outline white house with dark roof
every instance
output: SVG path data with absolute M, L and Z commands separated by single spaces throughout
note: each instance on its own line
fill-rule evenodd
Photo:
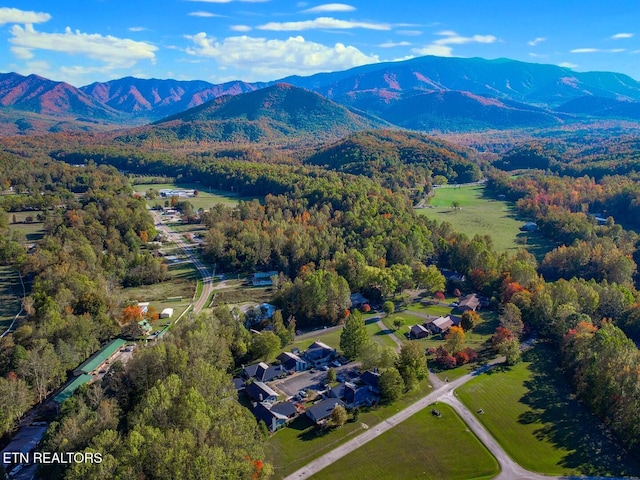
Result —
M 291 352 L 283 352 L 276 358 L 281 362 L 281 366 L 288 371 L 301 371 L 305 370 L 307 366 L 307 362 L 299 357 L 299 356 Z
M 251 383 L 245 387 L 245 393 L 254 400 L 258 402 L 275 403 L 277 400 L 278 394 L 266 384 L 262 382 L 257 381 L 252 383 Z

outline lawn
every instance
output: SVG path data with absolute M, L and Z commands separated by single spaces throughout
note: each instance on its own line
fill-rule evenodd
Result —
M 484 362 L 496 356 L 490 347 L 490 339 L 499 323 L 498 316 L 494 311 L 479 312 L 482 321 L 472 330 L 465 332 L 465 345 L 477 351 L 479 355 L 478 362 Z M 406 340 L 410 326 L 424 323 L 427 319 L 410 314 L 414 310 L 407 310 L 384 319 L 383 321 L 387 328 L 394 329 L 393 321 L 399 319 L 403 324 L 396 332 L 396 336 L 401 340 Z M 429 359 L 429 368 L 442 380 L 448 379 L 453 380 L 467 373 L 477 367 L 477 363 L 465 365 L 454 369 L 446 370 L 441 369 L 433 360 Z M 418 340 L 411 340 L 421 343 L 426 351 L 431 348 L 436 348 L 444 344 L 445 338 L 441 335 L 430 335 L 429 337 Z M 435 314 L 427 309 L 446 307 L 429 306 L 419 312 Z M 452 312 L 450 306 L 445 314 Z
M 607 475 L 619 476 L 640 474 L 640 466 L 615 443 L 599 421 L 580 403 L 574 399 L 564 377 L 557 369 L 558 359 L 556 350 L 544 344 L 540 344 L 523 355 L 523 362 L 507 370 L 496 371 L 477 377 L 459 389 L 457 394 L 473 413 L 482 408 L 485 413 L 477 417 L 515 461 L 528 470 L 550 475 L 587 475 L 592 476 Z
M 371 409 L 362 408 L 358 422 L 350 422 L 341 428 L 324 433 L 316 433 L 315 428 L 306 417 L 298 418 L 287 427 L 279 431 L 270 437 L 267 446 L 267 456 L 266 460 L 274 466 L 275 473 L 274 478 L 279 479 L 287 476 L 308 463 L 349 440 L 361 432 L 364 424 L 370 428 L 380 423 L 418 400 L 429 392 L 431 387 L 426 379 L 417 388 L 403 397 L 392 405 L 384 406 Z
M 28 242 L 34 242 L 41 239 L 44 234 L 44 223 L 36 220 L 37 215 L 43 213 L 42 211 L 24 211 L 20 212 L 13 212 L 9 213 L 9 221 L 8 226 L 10 230 L 20 232 L 25 235 L 25 240 Z M 28 223 L 26 221 L 27 217 L 31 217 L 32 221 Z
M 122 290 L 122 294 L 126 300 L 141 302 L 150 302 L 150 305 L 159 313 L 165 308 L 174 308 L 174 314 L 171 320 L 174 321 L 188 306 L 191 302 L 197 287 L 200 276 L 192 263 L 184 263 L 169 265 L 168 270 L 171 275 L 171 279 L 161 283 L 136 287 L 126 288 Z M 155 321 L 153 326 L 157 326 L 167 323 L 166 319 Z
M 486 195 L 484 185 L 457 187 L 437 188 L 428 207 L 416 210 L 417 213 L 439 221 L 447 221 L 452 225 L 455 231 L 465 234 L 471 238 L 476 234 L 483 235 L 488 235 L 492 238 L 497 251 L 512 251 L 518 248 L 526 247 L 530 252 L 539 257 L 553 248 L 553 245 L 538 232 L 525 233 L 518 231 L 526 219 L 517 218 L 517 214 L 511 202 L 493 199 Z M 459 203 L 460 208 L 455 210 L 451 207 L 454 201 Z
M 22 287 L 17 272 L 10 267 L 6 266 L 0 266 L 0 333 L 4 331 L 9 326 L 20 309 L 23 293 Z
M 198 196 L 196 197 L 178 200 L 187 200 L 193 205 L 196 210 L 202 208 L 205 210 L 216 204 L 222 204 L 230 206 L 236 206 L 240 200 L 251 200 L 254 198 L 248 197 L 240 197 L 230 192 L 213 189 L 205 185 L 189 183 L 185 184 L 167 183 L 161 184 L 156 183 L 152 184 L 141 184 L 133 185 L 134 191 L 144 194 L 151 188 L 158 192 L 162 189 L 194 189 L 198 190 Z M 148 202 L 150 206 L 158 205 L 163 206 L 166 199 L 159 197 Z
M 397 349 L 397 345 L 390 336 L 391 333 L 395 333 L 393 329 L 388 329 L 381 330 L 379 326 L 377 325 L 377 321 L 373 320 L 366 321 L 366 328 L 367 332 L 372 340 L 380 345 L 390 347 L 395 350 Z
M 424 409 L 402 423 L 312 476 L 313 480 L 335 479 L 346 480 L 358 480 L 368 478 L 379 480 L 390 479 L 434 479 L 443 480 L 466 479 L 490 479 L 499 473 L 499 467 L 495 459 L 449 406 L 439 403 L 436 408 L 442 413 L 441 417 L 432 416 L 430 408 Z

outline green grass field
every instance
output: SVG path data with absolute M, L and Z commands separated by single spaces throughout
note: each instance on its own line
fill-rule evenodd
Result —
M 36 221 L 36 216 L 43 211 L 24 211 L 22 212 L 12 212 L 8 214 L 8 219 L 9 221 L 8 226 L 10 230 L 21 232 L 25 237 L 25 242 L 33 242 L 41 239 L 44 234 L 44 229 L 43 231 L 44 223 Z M 27 217 L 32 217 L 33 221 L 29 223 L 26 222 Z M 17 223 L 13 223 L 14 216 Z
M 499 473 L 498 463 L 451 408 L 441 403 L 437 407 L 442 414 L 441 418 L 431 415 L 431 408 L 426 408 L 387 432 L 319 472 L 310 478 L 314 480 L 336 479 L 347 480 L 374 479 L 378 480 L 413 479 L 455 480 L 460 479 L 490 479 Z
M 252 200 L 252 197 L 240 197 L 229 192 L 213 189 L 200 184 L 179 184 L 171 183 L 161 184 L 156 183 L 152 184 L 141 184 L 133 185 L 134 191 L 144 194 L 150 189 L 154 189 L 158 193 L 160 189 L 196 189 L 199 193 L 197 197 L 190 198 L 186 199 L 193 205 L 196 210 L 202 208 L 205 210 L 216 204 L 223 204 L 231 206 L 235 206 L 241 200 Z M 158 205 L 163 206 L 166 199 L 159 197 L 148 202 L 150 206 Z
M 315 428 L 306 417 L 300 417 L 287 427 L 280 430 L 270 437 L 267 446 L 267 456 L 266 460 L 274 466 L 275 473 L 274 478 L 280 479 L 292 473 L 318 457 L 346 442 L 363 431 L 362 424 L 373 427 L 428 394 L 431 388 L 427 380 L 423 380 L 416 389 L 408 393 L 392 405 L 378 407 L 373 409 L 361 409 L 358 422 L 350 422 L 338 429 L 323 433 L 316 433 Z
M 550 475 L 572 475 L 607 476 L 640 475 L 640 464 L 625 453 L 623 449 L 613 441 L 598 419 L 591 415 L 585 407 L 574 399 L 565 379 L 557 369 L 557 351 L 542 343 L 524 354 L 522 363 L 503 371 L 495 371 L 475 378 L 458 390 L 457 395 L 473 413 L 482 408 L 485 414 L 476 416 L 513 459 L 526 469 Z
M 175 265 L 169 265 L 170 280 L 161 283 L 128 288 L 123 289 L 122 293 L 123 297 L 127 300 L 139 302 L 144 302 L 148 301 L 153 308 L 159 313 L 165 308 L 174 308 L 174 314 L 170 321 L 174 321 L 189 305 L 197 288 L 198 280 L 200 276 L 193 264 L 189 263 L 182 263 Z M 153 322 L 155 327 L 167 322 L 166 318 Z
M 525 219 L 519 219 L 513 206 L 510 202 L 493 199 L 485 195 L 484 186 L 465 186 L 459 187 L 437 188 L 428 207 L 416 210 L 417 213 L 439 221 L 447 221 L 452 225 L 455 231 L 465 234 L 471 238 L 476 234 L 488 235 L 492 238 L 497 251 L 511 251 L 524 247 L 540 258 L 554 246 L 538 232 L 526 233 L 520 232 L 519 228 L 524 223 Z M 458 202 L 461 208 L 454 210 L 451 205 L 454 201 Z
M 18 273 L 14 270 L 7 266 L 0 266 L 0 333 L 6 330 L 18 312 L 19 312 L 22 300 L 23 292 Z

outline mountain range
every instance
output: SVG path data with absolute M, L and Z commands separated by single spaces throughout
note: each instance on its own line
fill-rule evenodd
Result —
M 165 118 L 183 122 L 188 118 L 193 122 L 205 104 L 228 113 L 239 104 L 223 98 L 246 95 L 250 105 L 252 92 L 285 83 L 311 91 L 347 108 L 360 117 L 357 122 L 393 125 L 404 128 L 427 131 L 466 131 L 549 126 L 590 118 L 640 120 L 640 83 L 623 74 L 608 72 L 577 72 L 558 66 L 528 63 L 505 59 L 453 58 L 427 56 L 404 61 L 373 64 L 338 72 L 316 74 L 308 77 L 293 76 L 267 83 L 228 82 L 218 85 L 203 81 L 188 81 L 127 78 L 92 84 L 78 88 L 35 75 L 24 76 L 14 73 L 0 74 L 0 122 L 3 134 L 72 128 L 80 123 L 83 129 L 108 128 L 145 124 Z M 49 120 L 41 125 L 33 120 L 40 116 Z

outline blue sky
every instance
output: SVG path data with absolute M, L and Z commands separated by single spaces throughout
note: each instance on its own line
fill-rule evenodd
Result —
M 128 76 L 147 78 L 199 79 L 217 83 L 231 80 L 262 81 L 274 80 L 291 74 L 308 75 L 323 71 L 337 71 L 364 64 L 405 59 L 423 55 L 495 58 L 505 57 L 523 61 L 567 66 L 578 71 L 606 70 L 625 73 L 640 81 L 640 0 L 530 0 L 443 0 L 439 1 L 357 0 L 344 3 L 325 3 L 321 1 L 273 0 L 15 0 L 0 5 L 0 72 L 34 73 L 78 86 Z

